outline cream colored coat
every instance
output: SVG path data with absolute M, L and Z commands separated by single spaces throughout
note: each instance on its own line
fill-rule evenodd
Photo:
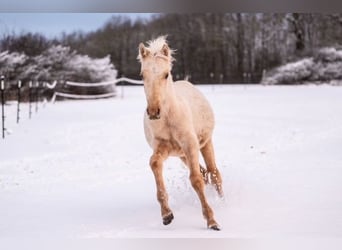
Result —
M 192 84 L 186 81 L 178 81 L 173 83 L 169 83 L 167 91 L 166 99 L 162 105 L 160 120 L 150 120 L 145 112 L 144 121 L 144 126 L 146 139 L 151 147 L 155 150 L 158 145 L 158 141 L 161 140 L 168 142 L 168 146 L 170 149 L 169 155 L 174 156 L 185 157 L 184 153 L 182 149 L 182 141 L 189 136 L 196 136 L 198 145 L 196 147 L 202 148 L 211 138 L 214 127 L 214 115 L 212 109 L 202 93 L 197 90 Z
M 148 42 L 149 47 L 145 47 L 142 43 L 139 46 L 139 53 L 138 58 L 141 63 L 141 74 L 144 80 L 144 88 L 147 104 L 147 108 L 144 117 L 144 128 L 147 141 L 154 151 L 150 159 L 150 165 L 155 177 L 157 192 L 157 198 L 161 206 L 161 212 L 164 226 L 171 223 L 174 218 L 173 214 L 168 204 L 168 196 L 165 186 L 162 173 L 163 161 L 170 156 L 178 156 L 189 167 L 190 173 L 190 181 L 200 200 L 204 217 L 207 221 L 208 228 L 215 230 L 219 230 L 219 226 L 214 218 L 214 214 L 207 201 L 204 189 L 204 184 L 209 182 L 208 176 L 218 192 L 220 196 L 223 196 L 222 181 L 220 173 L 216 166 L 213 146 L 212 143 L 212 134 L 214 127 L 214 117 L 213 112 L 208 102 L 202 94 L 190 83 L 186 81 L 181 81 L 173 82 L 171 74 L 172 62 L 172 52 L 169 48 L 164 37 L 160 37 L 155 40 Z M 199 152 L 202 153 L 207 169 L 199 165 Z

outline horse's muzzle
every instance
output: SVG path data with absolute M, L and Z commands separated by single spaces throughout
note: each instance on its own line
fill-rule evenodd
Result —
M 151 109 L 147 108 L 146 111 L 148 116 L 150 120 L 156 120 L 160 119 L 160 110 L 159 108 L 155 109 Z

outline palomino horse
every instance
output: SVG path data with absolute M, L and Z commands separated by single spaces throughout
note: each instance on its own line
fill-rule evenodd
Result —
M 207 201 L 205 194 L 205 183 L 208 183 L 208 176 L 215 187 L 219 195 L 223 197 L 222 182 L 220 173 L 216 166 L 212 141 L 212 133 L 214 126 L 214 117 L 213 112 L 208 102 L 202 94 L 190 83 L 186 81 L 181 81 L 173 82 L 171 72 L 173 58 L 172 53 L 163 35 L 154 40 L 148 42 L 149 47 L 145 47 L 141 42 L 139 46 L 139 53 L 138 58 L 141 63 L 141 73 L 144 83 L 144 88 L 147 101 L 147 108 L 144 117 L 144 128 L 147 141 L 154 151 L 150 159 L 150 165 L 155 178 L 157 190 L 157 198 L 161 206 L 161 213 L 164 225 L 170 224 L 174 217 L 172 212 L 168 204 L 168 195 L 163 181 L 162 170 L 163 161 L 170 156 L 178 156 L 188 167 L 190 171 L 190 181 L 200 200 L 204 217 L 207 221 L 208 228 L 215 230 L 220 230 L 218 224 L 215 220 L 213 211 Z M 207 169 L 203 168 L 199 163 L 199 152 L 202 153 Z

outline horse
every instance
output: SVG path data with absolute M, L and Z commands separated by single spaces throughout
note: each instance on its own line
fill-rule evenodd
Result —
M 147 47 L 142 43 L 139 44 L 139 51 L 137 59 L 141 62 L 141 70 L 140 74 L 143 80 L 147 106 L 144 116 L 144 129 L 145 137 L 153 152 L 149 163 L 154 175 L 157 191 L 157 199 L 160 203 L 162 220 L 164 225 L 170 224 L 174 218 L 174 216 L 168 204 L 168 197 L 163 178 L 163 162 L 170 156 L 174 156 L 179 157 L 184 164 L 189 167 L 191 185 L 197 194 L 201 203 L 203 215 L 207 222 L 207 228 L 214 230 L 220 230 L 219 225 L 214 218 L 214 213 L 212 209 L 209 205 L 205 193 L 205 184 L 212 183 L 215 187 L 220 197 L 223 197 L 222 180 L 221 175 L 216 165 L 212 137 L 215 122 L 213 111 L 209 103 L 201 92 L 194 87 L 190 82 L 184 80 L 174 82 L 171 73 L 172 66 L 174 59 L 172 55 L 175 51 L 170 49 L 165 36 L 161 36 L 153 40 L 147 41 Z M 201 152 L 206 166 L 205 168 L 199 164 L 199 152 Z

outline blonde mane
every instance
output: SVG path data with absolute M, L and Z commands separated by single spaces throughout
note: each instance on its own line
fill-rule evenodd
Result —
M 167 36 L 165 35 L 163 36 L 159 36 L 158 38 L 147 41 L 148 47 L 145 48 L 155 57 L 160 57 L 168 60 L 171 64 L 172 66 L 172 63 L 175 59 L 171 56 L 174 54 L 175 50 L 171 49 L 169 49 L 169 56 L 166 56 L 161 53 L 163 52 L 161 52 L 165 44 L 166 45 L 168 46 L 168 43 L 166 39 Z M 140 54 L 139 54 L 137 58 L 140 62 L 142 62 L 142 58 Z

